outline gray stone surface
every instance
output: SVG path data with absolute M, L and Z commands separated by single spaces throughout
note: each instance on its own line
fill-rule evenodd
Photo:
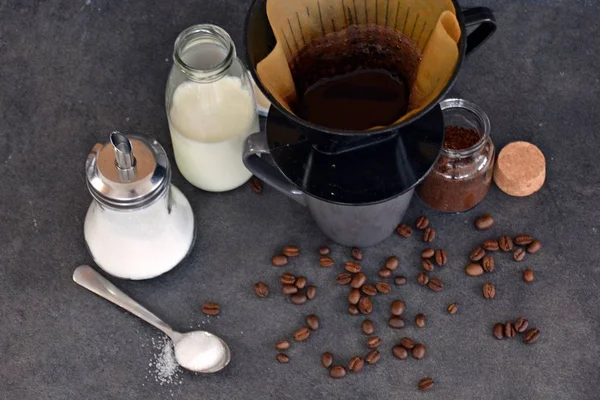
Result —
M 344 365 L 353 355 L 366 353 L 365 338 L 358 329 L 362 318 L 350 318 L 345 311 L 346 289 L 333 284 L 341 265 L 329 270 L 319 268 L 315 249 L 326 241 L 301 207 L 269 188 L 257 196 L 246 186 L 230 193 L 210 194 L 194 189 L 175 171 L 174 181 L 189 198 L 196 212 L 199 234 L 193 255 L 173 272 L 150 282 L 115 282 L 179 329 L 204 326 L 227 339 L 233 351 L 232 363 L 223 373 L 207 376 L 180 375 L 180 385 L 158 385 L 149 364 L 156 352 L 149 342 L 160 337 L 154 329 L 72 283 L 71 273 L 78 264 L 91 262 L 82 237 L 82 223 L 90 198 L 85 187 L 83 163 L 92 145 L 113 130 L 153 135 L 172 152 L 162 101 L 174 38 L 186 26 L 201 22 L 218 23 L 230 32 L 242 53 L 242 32 L 247 3 L 233 0 L 175 1 L 0 1 L 0 397 L 4 399 L 273 399 L 303 398 L 600 399 L 600 271 L 597 260 L 600 220 L 599 116 L 600 3 L 593 1 L 468 1 L 469 5 L 493 5 L 499 26 L 496 36 L 467 61 L 453 92 L 488 110 L 497 147 L 517 139 L 535 142 L 548 158 L 548 180 L 541 192 L 525 199 L 510 198 L 494 188 L 483 204 L 465 215 L 443 215 L 425 209 L 415 198 L 406 220 L 428 214 L 439 232 L 434 246 L 447 248 L 451 264 L 439 273 L 447 287 L 437 295 L 414 284 L 422 242 L 393 237 L 366 252 L 365 267 L 374 273 L 385 257 L 396 253 L 411 284 L 375 299 L 376 311 L 372 317 L 383 340 L 381 364 L 338 382 L 329 379 L 318 358 L 327 349 Z M 467 279 L 463 272 L 467 251 L 485 237 L 530 232 L 545 243 L 542 252 L 518 264 L 499 254 L 497 272 L 484 279 Z M 319 286 L 319 297 L 301 308 L 286 303 L 278 292 L 277 279 L 283 270 L 305 275 Z M 490 335 L 492 324 L 524 315 L 543 332 L 538 344 L 526 346 L 519 340 L 497 341 Z M 288 365 L 277 365 L 273 343 L 302 325 L 305 314 L 318 313 L 322 327 L 307 343 L 293 344 Z M 395 297 L 406 300 L 408 321 L 419 311 L 428 314 L 428 327 L 419 331 L 411 324 L 401 332 L 385 328 L 388 303 Z M 389 352 L 394 341 L 407 334 L 429 346 L 424 361 L 396 361 Z M 304 254 L 284 269 L 269 267 L 270 255 L 287 242 L 300 244 Z M 498 222 L 494 230 L 481 235 L 470 226 L 474 216 L 492 210 Z M 224 310 L 219 318 L 207 318 L 199 312 L 202 301 L 218 301 Z M 251 285 L 260 279 L 270 284 L 273 294 L 263 301 L 255 296 Z M 485 279 L 497 284 L 497 299 L 483 301 L 479 287 Z M 430 394 L 417 393 L 416 382 L 429 375 L 438 383 Z M 533 267 L 537 280 L 528 286 L 519 279 L 522 268 Z M 347 257 L 348 250 L 333 246 L 333 255 L 339 263 Z M 454 300 L 461 310 L 452 317 L 443 311 Z

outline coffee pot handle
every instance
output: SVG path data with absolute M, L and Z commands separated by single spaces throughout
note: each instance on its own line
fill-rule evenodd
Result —
M 486 7 L 476 7 L 472 8 L 467 8 L 462 10 L 465 21 L 465 26 L 467 27 L 477 26 L 471 33 L 467 35 L 467 43 L 466 54 L 468 55 L 493 35 L 496 30 L 496 21 L 492 10 Z
M 247 139 L 243 154 L 243 162 L 247 169 L 260 179 L 287 196 L 301 204 L 306 206 L 302 192 L 288 181 L 275 167 L 259 156 L 262 154 L 269 154 L 268 145 L 266 139 L 266 134 L 263 132 L 258 132 L 250 135 Z

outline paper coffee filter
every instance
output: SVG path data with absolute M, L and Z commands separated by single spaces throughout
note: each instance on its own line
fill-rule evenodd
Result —
M 421 51 L 421 60 L 411 87 L 409 112 L 401 117 L 396 123 L 411 117 L 430 104 L 446 86 L 452 76 L 459 58 L 458 44 L 461 34 L 454 6 L 451 0 L 267 0 L 267 15 L 277 43 L 273 51 L 257 65 L 257 74 L 263 85 L 282 107 L 293 113 L 291 105 L 298 99 L 290 65 L 299 51 L 312 41 L 333 32 L 338 32 L 351 26 L 377 25 L 392 28 L 412 39 Z

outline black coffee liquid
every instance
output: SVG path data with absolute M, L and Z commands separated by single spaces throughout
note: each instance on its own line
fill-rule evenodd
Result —
M 392 124 L 407 112 L 409 99 L 409 87 L 404 79 L 385 70 L 379 69 L 360 69 L 356 71 L 328 78 L 321 79 L 307 89 L 300 97 L 297 111 L 300 117 L 315 124 L 334 129 L 349 130 L 365 130 L 378 126 L 387 126 Z

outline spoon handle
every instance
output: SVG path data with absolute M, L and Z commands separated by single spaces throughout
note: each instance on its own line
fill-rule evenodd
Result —
M 132 299 L 116 287 L 88 265 L 81 265 L 74 270 L 73 279 L 76 283 L 103 298 L 119 306 L 162 331 L 174 341 L 179 338 L 179 333 L 175 332 L 172 328 L 151 312 Z

